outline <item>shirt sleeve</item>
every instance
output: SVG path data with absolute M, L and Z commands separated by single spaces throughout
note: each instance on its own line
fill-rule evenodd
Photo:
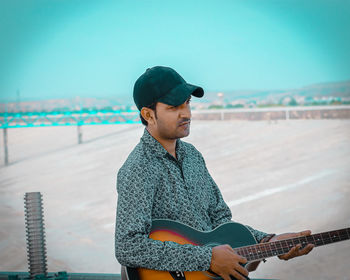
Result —
M 232 214 L 230 209 L 226 203 L 225 202 L 219 189 L 217 185 L 209 173 L 208 169 L 206 167 L 206 175 L 212 187 L 215 199 L 214 202 L 215 202 L 211 208 L 210 206 L 210 216 L 213 227 L 213 229 L 218 226 L 224 223 L 230 222 L 232 218 Z M 257 230 L 251 227 L 246 225 L 246 226 L 254 236 L 258 243 L 266 236 L 268 235 L 267 233 Z M 203 161 L 205 160 L 202 157 Z
M 155 240 L 148 238 L 152 224 L 152 209 L 154 193 L 154 188 L 156 181 L 151 178 L 155 176 L 145 174 L 145 169 L 141 170 L 136 168 L 127 172 L 124 170 L 119 170 L 117 178 L 117 186 L 118 196 L 116 220 L 115 241 L 115 254 L 117 259 L 122 265 L 132 267 L 140 267 L 158 270 L 173 271 L 194 271 L 209 270 L 211 259 L 211 247 L 201 246 L 197 246 L 189 244 L 182 245 L 169 241 L 164 242 Z

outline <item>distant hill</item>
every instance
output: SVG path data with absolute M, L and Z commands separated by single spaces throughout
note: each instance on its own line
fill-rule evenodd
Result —
M 206 92 L 206 101 L 212 101 L 218 98 L 216 93 L 220 92 L 224 93 L 224 100 L 247 99 L 252 99 L 261 100 L 274 98 L 281 98 L 285 96 L 292 96 L 317 97 L 323 97 L 328 96 L 344 98 L 350 98 L 350 80 L 340 82 L 336 82 L 322 83 L 305 86 L 300 88 L 292 89 L 270 90 L 244 90 L 226 91 Z
M 245 90 L 223 91 L 210 91 L 205 93 L 205 98 L 199 99 L 193 99 L 193 103 L 201 104 L 215 103 L 219 100 L 218 93 L 223 92 L 223 100 L 228 103 L 239 100 L 252 101 L 258 103 L 266 101 L 278 101 L 288 96 L 309 98 L 322 97 L 342 98 L 344 100 L 350 101 L 350 80 L 341 82 L 323 83 L 315 84 L 295 89 L 267 90 Z M 94 108 L 99 109 L 103 108 L 110 109 L 136 109 L 133 100 L 132 95 L 117 95 L 114 97 L 77 97 L 73 96 L 69 99 L 31 100 L 23 100 L 19 103 L 13 101 L 10 102 L 0 99 L 0 112 L 33 111 L 41 111 L 46 110 L 50 111 L 55 109 L 76 110 L 83 108 Z

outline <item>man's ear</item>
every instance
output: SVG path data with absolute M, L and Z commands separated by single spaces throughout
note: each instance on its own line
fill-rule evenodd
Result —
M 140 112 L 142 116 L 147 122 L 149 124 L 154 124 L 155 122 L 155 115 L 153 110 L 149 108 L 145 107 L 143 107 Z

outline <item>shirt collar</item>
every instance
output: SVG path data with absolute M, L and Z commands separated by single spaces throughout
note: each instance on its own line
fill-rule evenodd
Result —
M 142 135 L 141 140 L 145 145 L 149 146 L 148 147 L 154 155 L 161 157 L 172 157 L 164 147 L 150 134 L 146 128 L 145 127 L 143 137 Z M 176 155 L 178 160 L 181 162 L 185 155 L 185 149 L 183 142 L 179 139 L 177 139 L 176 146 Z

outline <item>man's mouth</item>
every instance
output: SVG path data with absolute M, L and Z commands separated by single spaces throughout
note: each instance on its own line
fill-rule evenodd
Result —
M 189 125 L 191 121 L 186 121 L 181 123 L 180 122 L 179 126 Z

